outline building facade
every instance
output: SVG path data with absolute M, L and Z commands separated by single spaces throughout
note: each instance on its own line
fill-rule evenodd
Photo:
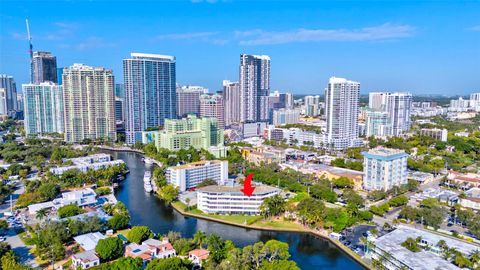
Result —
M 213 180 L 219 184 L 225 183 L 228 179 L 228 161 L 222 160 L 209 160 L 207 161 L 202 161 L 190 163 L 183 165 L 172 167 L 166 168 L 166 178 L 169 183 L 179 188 L 182 192 L 195 187 L 202 182 L 207 179 Z
M 407 183 L 408 174 L 407 169 L 407 163 L 408 155 L 402 150 L 393 149 L 378 147 L 362 153 L 364 157 L 364 172 L 363 187 L 367 190 L 388 190 L 394 187 Z
M 6 98 L 6 106 L 7 112 L 11 111 L 15 111 L 18 110 L 17 105 L 18 105 L 17 100 L 17 95 L 16 84 L 14 79 L 13 76 L 9 76 L 1 73 L 0 78 L 0 88 L 6 89 L 5 90 Z
M 33 84 L 39 84 L 45 82 L 49 82 L 58 83 L 57 74 L 57 62 L 55 56 L 49 52 L 35 51 L 37 52 L 33 52 L 33 57 L 32 61 L 33 69 Z
M 382 138 L 386 137 L 391 136 L 392 132 L 392 127 L 390 123 L 390 118 L 388 113 L 383 111 L 367 111 L 366 126 L 366 136 L 368 137 L 372 136 Z
M 107 69 L 100 67 L 92 67 L 81 64 L 75 64 L 68 68 L 64 68 L 62 80 L 63 84 L 64 118 L 65 140 L 68 142 L 81 142 L 85 139 L 104 139 L 116 142 L 115 104 L 114 91 L 114 78 L 112 70 Z
M 223 90 L 222 94 L 224 98 L 225 116 L 224 115 L 225 120 L 225 124 L 227 127 L 235 123 L 239 123 L 241 118 L 240 112 L 241 104 L 240 84 L 237 82 L 232 82 L 224 79 L 223 84 Z
M 448 140 L 448 131 L 447 129 L 431 128 L 422 128 L 420 131 L 420 135 L 425 136 L 431 137 L 437 140 L 439 140 L 445 142 Z
M 8 114 L 7 105 L 6 89 L 4 88 L 0 88 L 0 115 L 6 115 Z
M 190 114 L 194 114 L 198 116 L 200 112 L 200 96 L 208 92 L 208 89 L 200 86 L 184 86 L 176 88 L 177 102 L 177 117 L 184 117 Z
M 115 120 L 118 122 L 124 122 L 125 117 L 124 116 L 124 99 L 116 96 L 115 99 Z
M 143 137 L 148 137 L 155 139 L 155 144 L 157 148 L 165 148 L 173 151 L 177 151 L 181 149 L 187 149 L 191 147 L 198 149 L 203 149 L 207 150 L 218 158 L 226 156 L 226 148 L 224 145 L 223 129 L 219 129 L 217 119 L 213 118 L 198 118 L 194 115 L 190 115 L 182 119 L 169 119 L 165 120 L 165 125 L 163 130 L 159 131 L 145 132 Z M 148 136 L 145 133 L 153 133 L 152 135 Z
M 208 95 L 209 94 L 204 94 L 200 96 L 200 117 L 212 117 L 218 119 L 218 126 L 221 130 L 225 128 L 225 121 L 224 117 L 225 113 L 224 102 L 223 96 L 218 94 Z
M 351 147 L 355 147 L 361 144 L 358 137 L 358 118 L 359 108 L 358 108 L 360 88 L 360 83 L 341 78 L 331 77 L 325 92 L 325 112 L 327 123 L 325 142 L 326 147 L 335 150 L 342 150 Z
M 24 126 L 26 135 L 39 135 L 53 133 L 64 133 L 64 107 L 62 87 L 51 82 L 43 82 L 39 84 L 22 84 L 24 99 Z
M 269 96 L 270 90 L 270 57 L 263 55 L 254 55 L 240 54 L 240 72 L 239 76 L 240 80 L 240 122 L 254 121 L 260 121 L 261 116 L 259 108 L 262 96 Z
M 386 105 L 386 110 L 390 116 L 390 120 L 392 127 L 392 136 L 399 136 L 410 130 L 411 124 L 411 104 L 413 99 L 412 94 L 408 93 L 391 93 L 387 96 Z
M 305 96 L 304 101 L 304 114 L 308 116 L 312 116 L 314 117 L 319 115 L 320 113 L 319 102 L 320 104 L 320 96 L 316 95 L 317 96 Z
M 224 214 L 247 215 L 259 215 L 261 212 L 259 208 L 265 199 L 280 194 L 280 190 L 276 188 L 262 185 L 263 186 L 256 186 L 252 196 L 246 196 L 241 192 L 242 186 L 208 186 L 197 189 L 197 208 L 207 214 Z
M 299 122 L 300 118 L 300 111 L 296 109 L 279 109 L 273 111 L 272 124 L 276 126 L 290 124 L 295 124 Z
M 164 125 L 165 119 L 176 118 L 176 68 L 175 57 L 162 55 L 137 53 L 131 53 L 131 58 L 123 60 L 125 99 L 125 121 L 126 141 L 129 145 L 142 140 L 142 131 L 148 128 L 162 126 Z

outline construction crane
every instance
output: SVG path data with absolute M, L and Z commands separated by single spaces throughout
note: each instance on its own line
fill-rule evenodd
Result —
M 27 35 L 29 43 L 29 47 L 30 63 L 30 83 L 33 83 L 34 79 L 33 70 L 33 50 L 32 39 L 30 33 L 28 19 L 26 19 L 26 23 Z

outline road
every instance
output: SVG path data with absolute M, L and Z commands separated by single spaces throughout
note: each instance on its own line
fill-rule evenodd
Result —
M 23 243 L 13 228 L 9 228 L 5 233 L 6 241 L 11 247 L 14 252 L 18 255 L 20 259 L 22 264 L 28 265 L 32 267 L 39 267 L 34 257 L 30 252 L 30 248 Z M 12 194 L 12 205 L 14 205 L 20 195 L 25 191 L 25 186 L 20 182 L 16 187 L 15 191 Z M 0 213 L 3 218 L 5 213 L 10 211 L 10 199 L 7 199 L 4 203 L 0 205 Z

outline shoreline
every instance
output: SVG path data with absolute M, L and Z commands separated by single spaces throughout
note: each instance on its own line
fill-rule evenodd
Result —
M 205 216 L 187 212 L 177 206 L 170 204 L 172 208 L 183 216 L 195 218 L 209 221 L 247 229 L 266 231 L 275 232 L 285 232 L 296 233 L 309 234 L 315 237 L 321 238 L 331 243 L 341 250 L 344 253 L 351 258 L 361 266 L 365 269 L 375 269 L 370 265 L 368 264 L 355 253 L 346 247 L 342 245 L 339 241 L 335 241 L 326 235 L 319 233 L 313 230 L 303 230 L 284 228 L 266 228 L 253 225 L 243 224 L 236 223 L 228 221 Z
M 336 241 L 325 235 L 312 230 L 304 230 L 285 228 L 266 228 L 253 225 L 244 224 L 240 224 L 224 220 L 217 219 L 212 217 L 208 217 L 187 212 L 181 209 L 173 204 L 170 204 L 173 209 L 185 217 L 190 217 L 209 221 L 242 228 L 247 229 L 266 231 L 277 232 L 282 232 L 299 233 L 306 234 L 326 240 L 330 243 L 334 245 L 338 248 L 349 257 L 365 269 L 375 269 L 370 265 L 369 265 L 355 253 L 351 250 L 344 246 L 338 241 Z M 131 152 L 139 154 L 146 157 L 143 151 L 129 148 L 121 149 L 111 147 L 103 146 L 97 146 L 97 148 L 105 150 L 120 152 Z

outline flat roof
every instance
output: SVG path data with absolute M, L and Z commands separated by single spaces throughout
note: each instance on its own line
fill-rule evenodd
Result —
M 203 160 L 201 161 L 200 161 L 189 163 L 182 165 L 174 166 L 167 168 L 170 169 L 174 170 L 183 169 L 189 169 L 204 166 L 208 164 L 212 165 L 213 164 L 219 164 L 227 161 L 219 160 Z
M 216 185 L 212 185 L 210 186 L 202 187 L 197 189 L 197 192 L 205 192 L 226 193 L 239 193 L 243 194 L 241 191 L 242 188 L 243 190 L 243 186 L 230 186 Z M 254 190 L 253 194 L 261 194 L 270 192 L 275 191 L 280 191 L 278 188 L 265 185 L 258 185 L 260 186 L 255 186 L 255 190 Z
M 370 149 L 367 153 L 366 151 L 362 152 L 363 155 L 368 158 L 372 158 L 386 160 L 392 160 L 400 158 L 407 157 L 408 153 L 407 155 L 404 150 L 389 148 L 381 147 L 377 147 L 372 149 Z
M 388 252 L 394 258 L 400 261 L 413 269 L 425 270 L 436 269 L 460 269 L 453 264 L 447 261 L 431 252 L 423 250 L 415 253 L 400 245 L 409 237 L 414 239 L 420 237 L 431 245 L 435 246 L 440 240 L 444 240 L 449 248 L 454 248 L 460 252 L 467 255 L 476 250 L 480 250 L 478 246 L 451 238 L 432 233 L 428 231 L 418 229 L 402 225 L 399 225 L 395 230 L 374 240 L 375 246 L 385 252 Z

